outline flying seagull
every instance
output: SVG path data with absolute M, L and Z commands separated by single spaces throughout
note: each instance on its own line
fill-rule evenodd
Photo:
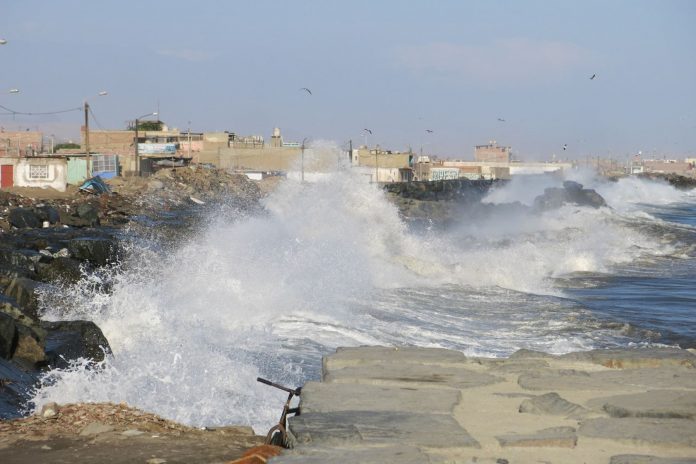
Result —
M 429 129 L 424 130 L 428 133 L 433 133 L 434 131 L 430 129 Z
M 313 95 L 312 94 L 311 90 L 305 87 L 304 87 L 299 90 L 303 90 L 306 91 L 309 95 Z
M 367 132 L 371 135 L 372 135 L 372 130 L 365 128 L 366 129 L 362 129 Z
M 564 144 L 563 147 L 564 152 L 567 148 L 567 144 Z
M 596 74 L 594 74 L 588 79 L 593 80 L 596 78 Z
M 501 122 L 505 122 L 505 119 L 501 118 L 497 118 L 498 121 Z

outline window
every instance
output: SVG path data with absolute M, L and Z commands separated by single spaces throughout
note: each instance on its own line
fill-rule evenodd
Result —
M 29 165 L 29 179 L 48 179 L 49 175 L 48 165 Z

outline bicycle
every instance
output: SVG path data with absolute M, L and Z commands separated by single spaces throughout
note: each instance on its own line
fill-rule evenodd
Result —
M 280 446 L 284 448 L 290 448 L 292 444 L 288 441 L 287 424 L 287 419 L 288 415 L 300 415 L 300 407 L 291 408 L 290 404 L 294 396 L 301 396 L 301 387 L 294 389 L 288 388 L 260 377 L 257 377 L 257 381 L 264 384 L 277 388 L 286 392 L 288 392 L 288 397 L 284 405 L 282 413 L 279 422 L 268 431 L 264 444 L 271 445 Z

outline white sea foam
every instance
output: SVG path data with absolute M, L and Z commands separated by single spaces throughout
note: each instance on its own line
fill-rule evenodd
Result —
M 317 372 L 320 356 L 340 345 L 401 343 L 455 348 L 476 355 L 502 355 L 524 346 L 555 352 L 592 348 L 594 340 L 577 327 L 584 316 L 583 308 L 543 294 L 560 294 L 549 279 L 578 271 L 608 272 L 613 265 L 668 251 L 670 244 L 661 244 L 615 220 L 617 213 L 607 208 L 595 210 L 570 206 L 540 214 L 492 210 L 474 221 L 465 218 L 445 232 L 414 233 L 400 219 L 396 209 L 378 188 L 360 181 L 348 170 L 340 170 L 313 183 L 285 182 L 264 201 L 265 213 L 254 217 L 211 217 L 211 225 L 175 249 L 165 251 L 134 244 L 127 261 L 109 272 L 45 296 L 46 317 L 56 319 L 88 318 L 101 326 L 115 353 L 95 369 L 78 363 L 71 369 L 53 371 L 34 399 L 37 407 L 47 402 L 122 401 L 191 425 L 252 424 L 259 433 L 277 419 L 284 394 L 254 382 L 259 375 L 296 387 Z M 514 182 L 488 195 L 489 203 L 505 203 L 514 198 L 531 204 L 534 194 L 542 193 L 546 183 L 531 185 Z M 317 147 L 313 154 L 338 159 L 336 150 L 325 145 Z M 110 281 L 110 292 L 103 291 L 96 278 Z M 609 192 L 610 206 L 626 196 Z

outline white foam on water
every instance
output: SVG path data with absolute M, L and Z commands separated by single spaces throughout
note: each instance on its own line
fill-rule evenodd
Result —
M 614 220 L 616 213 L 608 208 L 594 210 L 569 206 L 540 214 L 491 214 L 472 223 L 465 218 L 446 233 L 411 233 L 383 192 L 344 168 L 306 184 L 288 179 L 264 201 L 265 213 L 250 217 L 210 217 L 210 225 L 176 248 L 160 250 L 133 244 L 126 263 L 44 297 L 48 319 L 87 319 L 96 322 L 109 341 L 114 353 L 96 368 L 78 362 L 72 368 L 52 371 L 34 399 L 37 408 L 49 401 L 72 402 L 121 401 L 190 425 L 250 424 L 261 433 L 277 420 L 285 394 L 255 382 L 257 375 L 291 386 L 299 386 L 319 369 L 319 357 L 342 345 L 381 344 L 409 344 L 452 347 L 470 354 L 504 355 L 522 346 L 560 352 L 593 347 L 592 337 L 576 330 L 578 312 L 559 300 L 528 295 L 558 294 L 549 278 L 579 271 L 608 272 L 615 263 L 629 262 L 649 253 L 665 253 L 670 244 L 660 244 Z M 542 193 L 545 185 L 519 185 L 513 180 L 508 191 L 500 188 L 488 196 L 499 201 Z M 340 159 L 334 146 L 318 144 L 312 155 Z M 110 291 L 101 290 L 99 278 L 110 281 Z M 623 196 L 615 192 L 615 201 L 623 201 Z

